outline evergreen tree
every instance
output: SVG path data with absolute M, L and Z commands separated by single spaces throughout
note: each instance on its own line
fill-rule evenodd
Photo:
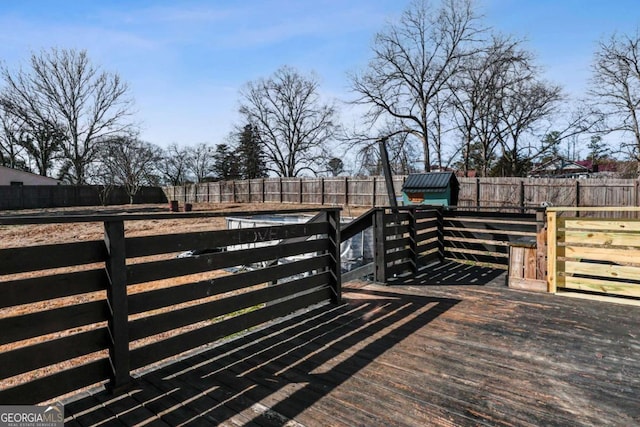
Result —
M 219 144 L 216 148 L 214 156 L 214 164 L 213 171 L 218 180 L 233 180 L 241 178 L 240 162 L 231 147 L 226 144 Z
M 264 158 L 264 154 L 257 127 L 247 123 L 240 134 L 238 152 L 240 159 L 239 171 L 243 179 L 249 179 L 262 178 L 267 176 L 267 171 Z
M 587 159 L 592 161 L 593 165 L 597 165 L 600 161 L 609 159 L 610 150 L 604 141 L 603 142 L 601 136 L 594 135 L 591 138 L 587 146 L 588 152 Z

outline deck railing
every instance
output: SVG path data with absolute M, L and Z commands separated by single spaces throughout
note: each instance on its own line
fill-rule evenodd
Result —
M 322 209 L 322 219 L 311 223 L 232 230 L 194 232 L 128 238 L 125 225 L 131 221 L 199 218 L 225 215 L 206 213 L 0 218 L 0 225 L 65 223 L 70 227 L 79 222 L 102 222 L 105 239 L 70 243 L 1 249 L 0 256 L 0 380 L 5 384 L 0 391 L 0 404 L 29 404 L 43 402 L 91 385 L 103 383 L 114 389 L 127 387 L 134 371 L 305 307 L 325 301 L 340 302 L 341 296 L 340 251 L 340 209 Z M 192 251 L 191 256 L 177 257 L 178 252 Z M 227 246 L 235 246 L 239 250 L 219 251 Z M 235 269 L 232 275 L 224 269 Z M 15 385 L 10 380 L 20 378 Z M 274 262 L 286 258 L 288 262 Z
M 486 212 L 468 208 L 450 207 L 439 207 L 415 205 L 395 208 L 373 208 L 342 230 L 343 239 L 372 226 L 374 232 L 374 261 L 369 269 L 365 266 L 357 271 L 346 273 L 345 277 L 351 278 L 359 274 L 372 273 L 375 280 L 383 283 L 392 277 L 414 273 L 420 268 L 431 263 L 447 259 L 493 266 L 497 268 L 507 269 L 509 262 L 509 248 L 510 244 L 521 239 L 530 239 L 537 244 L 541 255 L 537 263 L 540 269 L 546 268 L 544 241 L 539 241 L 544 235 L 544 215 L 513 212 Z
M 548 288 L 549 292 L 566 291 L 576 291 L 636 298 L 640 297 L 640 219 L 637 218 L 640 208 L 624 207 L 592 208 L 555 207 L 547 210 L 548 236 Z
M 371 227 L 374 231 L 374 262 L 344 277 L 371 274 L 377 282 L 417 272 L 421 267 L 445 258 L 496 265 L 506 269 L 509 241 L 524 237 L 535 238 L 538 226 L 534 215 L 513 213 L 497 214 L 424 206 L 374 209 L 340 229 L 340 209 L 245 213 L 251 215 L 281 213 L 320 212 L 307 223 L 228 230 L 206 231 L 133 237 L 128 235 L 126 225 L 134 221 L 220 217 L 229 213 L 190 213 L 49 217 L 0 217 L 0 225 L 64 223 L 71 227 L 80 222 L 100 222 L 105 239 L 0 250 L 0 381 L 7 381 L 0 391 L 0 403 L 39 403 L 100 382 L 114 389 L 126 388 L 137 371 L 164 360 L 311 305 L 325 301 L 341 301 L 340 243 Z M 176 257 L 188 250 L 190 256 Z

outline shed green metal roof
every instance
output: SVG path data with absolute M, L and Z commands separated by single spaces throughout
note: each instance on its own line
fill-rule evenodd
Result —
M 452 182 L 457 186 L 458 182 L 453 172 L 429 172 L 431 173 L 410 174 L 403 185 L 402 191 L 407 192 L 445 192 Z

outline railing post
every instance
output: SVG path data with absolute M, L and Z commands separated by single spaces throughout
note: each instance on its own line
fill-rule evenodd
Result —
M 547 245 L 546 240 L 547 236 L 546 215 L 544 210 L 536 210 L 536 227 L 537 231 L 536 238 L 536 249 L 537 253 L 536 256 L 537 260 L 536 273 L 536 279 L 545 280 L 546 276 L 546 267 Z
M 373 218 L 374 242 L 374 257 L 375 261 L 374 280 L 380 283 L 386 283 L 387 278 L 386 257 L 385 232 L 385 223 L 384 218 L 385 212 L 384 208 L 377 209 Z
M 554 294 L 557 290 L 557 216 L 555 211 L 548 211 L 547 214 L 547 277 L 548 291 Z
M 409 247 L 411 255 L 411 269 L 413 274 L 417 273 L 419 268 L 418 265 L 417 235 L 416 207 L 412 206 L 408 211 L 409 217 L 409 232 L 410 238 Z
M 104 239 L 107 251 L 106 269 L 108 277 L 107 299 L 110 311 L 108 326 L 111 342 L 109 349 L 109 355 L 113 373 L 112 379 L 109 388 L 115 392 L 129 384 L 131 379 L 130 374 L 128 321 L 127 278 L 124 229 L 124 222 L 120 221 L 104 221 Z
M 445 250 L 444 227 L 444 216 L 443 214 L 444 208 L 439 206 L 436 210 L 437 229 L 438 237 L 438 255 L 442 263 L 445 258 Z
M 332 277 L 331 282 L 331 286 L 333 290 L 332 303 L 337 304 L 342 303 L 341 285 L 342 287 L 341 276 L 340 231 L 340 210 L 338 209 L 326 211 L 326 218 L 329 225 L 329 229 L 330 253 L 332 260 L 330 264 L 331 273 Z

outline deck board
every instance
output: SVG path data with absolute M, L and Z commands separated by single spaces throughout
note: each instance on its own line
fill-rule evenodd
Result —
M 354 282 L 344 287 L 345 304 L 338 307 L 328 305 L 312 308 L 231 340 L 219 342 L 202 351 L 141 375 L 126 395 L 115 398 L 101 390 L 64 406 L 70 425 L 90 425 L 99 422 L 151 425 L 247 425 L 270 426 L 362 425 L 509 426 L 569 425 L 640 425 L 640 307 L 511 290 L 505 287 L 502 278 L 491 276 L 492 284 L 424 286 L 424 279 L 396 287 Z

